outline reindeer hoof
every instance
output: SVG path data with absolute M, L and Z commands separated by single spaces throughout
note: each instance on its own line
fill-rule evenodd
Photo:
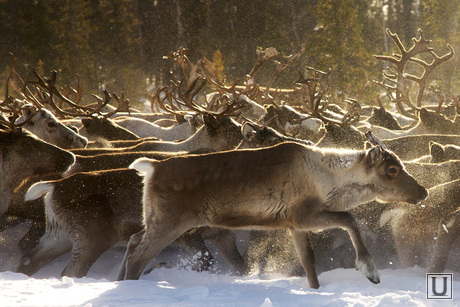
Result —
M 374 277 L 369 277 L 369 276 L 366 278 L 370 279 L 368 280 L 375 284 L 379 284 L 380 282 L 380 280 L 378 276 Z
M 356 268 L 373 283 L 376 284 L 380 283 L 380 280 L 378 270 L 376 269 L 374 264 L 372 260 L 366 262 L 358 260 L 356 262 Z

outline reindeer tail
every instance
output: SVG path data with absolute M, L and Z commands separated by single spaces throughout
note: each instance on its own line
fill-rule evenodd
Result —
M 154 162 L 156 162 L 157 161 L 152 159 L 146 158 L 139 158 L 134 161 L 129 167 L 130 169 L 134 169 L 138 171 L 140 175 L 145 177 L 149 177 L 153 174 L 154 168 Z
M 53 182 L 44 181 L 43 182 L 39 182 L 32 185 L 28 190 L 25 195 L 25 201 L 29 201 L 37 199 L 45 194 L 50 192 L 53 190 L 54 186 Z

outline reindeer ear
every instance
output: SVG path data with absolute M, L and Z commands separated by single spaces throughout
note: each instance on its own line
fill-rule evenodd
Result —
M 429 121 L 430 119 L 430 112 L 425 108 L 421 108 L 420 110 L 419 117 L 422 122 L 424 122 L 424 123 Z
M 90 118 L 82 118 L 81 121 L 83 125 L 83 126 L 87 127 L 91 125 L 92 121 Z
M 26 105 L 22 107 L 22 112 L 25 118 L 27 119 L 38 111 L 37 110 L 33 105 Z
M 245 139 L 250 140 L 256 135 L 257 131 L 255 127 L 251 124 L 249 122 L 245 122 L 242 126 L 241 128 L 241 132 Z
M 368 162 L 370 166 L 374 166 L 375 165 L 380 161 L 382 161 L 383 157 L 383 150 L 381 147 L 377 145 L 369 150 L 367 154 Z
M 438 143 L 431 141 L 430 140 L 429 147 L 430 154 L 435 161 L 437 161 L 444 158 L 445 154 L 445 150 L 444 146 Z
M 184 115 L 180 114 L 176 114 L 174 115 L 175 121 L 179 124 L 181 124 L 185 122 L 185 121 L 189 121 L 191 119 L 186 116 L 192 116 L 190 115 Z
M 265 111 L 269 117 L 271 117 L 275 115 L 276 114 L 276 110 L 275 106 L 266 104 L 264 106 Z
M 31 116 L 37 112 L 37 110 L 33 105 L 27 104 L 22 107 L 22 115 L 18 118 L 16 119 L 15 124 L 21 124 L 28 120 Z

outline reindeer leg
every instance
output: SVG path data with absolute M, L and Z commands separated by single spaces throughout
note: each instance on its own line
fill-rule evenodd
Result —
M 313 249 L 309 237 L 309 232 L 305 231 L 294 230 L 290 230 L 291 235 L 298 255 L 301 263 L 305 270 L 311 288 L 318 289 L 319 287 L 319 283 L 315 267 L 315 261 Z
M 20 217 L 4 214 L 0 216 L 0 232 L 2 232 L 15 227 L 16 226 L 24 222 L 26 220 L 25 219 Z
M 44 234 L 46 230 L 46 225 L 44 221 L 42 221 L 34 220 L 30 228 L 26 234 L 21 238 L 18 244 L 22 252 L 24 253 L 31 250 L 38 245 L 40 239 Z
M 305 212 L 299 210 L 299 218 L 306 217 L 305 220 L 299 220 L 300 226 L 305 229 L 323 229 L 339 227 L 345 229 L 349 234 L 356 252 L 356 268 L 373 283 L 380 283 L 379 275 L 373 260 L 364 243 L 358 229 L 356 220 L 354 218 L 351 214 L 347 212 L 325 211 L 320 211 L 312 215 L 305 214 Z
M 93 233 L 93 238 L 91 235 L 87 236 L 85 240 L 79 238 L 85 238 L 84 234 L 73 240 L 72 256 L 68 264 L 62 272 L 61 276 L 75 277 L 80 278 L 86 276 L 89 270 L 94 263 L 101 255 L 115 244 L 117 240 L 111 237 L 110 234 L 100 234 Z M 87 242 L 88 239 L 92 241 Z
M 137 280 L 150 260 L 157 256 L 164 248 L 173 242 L 184 233 L 195 226 L 189 220 L 188 222 L 186 217 L 181 220 L 181 217 L 173 216 L 164 216 L 164 213 L 162 221 L 155 217 L 147 222 L 145 232 L 142 237 L 142 238 L 135 248 L 134 247 L 139 239 L 140 233 L 136 234 L 129 239 L 133 239 L 132 245 L 128 242 L 128 249 L 123 260 L 124 268 L 121 269 L 118 276 L 118 280 L 127 279 L 132 279 Z M 166 221 L 174 220 L 174 226 Z M 124 278 L 122 272 L 124 269 Z
M 58 230 L 47 228 L 47 231 L 41 239 L 39 245 L 20 259 L 18 267 L 16 271 L 31 276 L 53 260 L 63 254 L 71 250 L 72 244 L 67 235 Z
M 247 267 L 243 258 L 236 245 L 236 239 L 235 232 L 231 230 L 225 229 L 219 229 L 210 227 L 210 228 L 206 230 L 206 237 L 222 255 L 233 267 L 240 275 L 247 275 Z
M 117 278 L 118 281 L 123 280 L 125 275 L 126 269 L 126 265 L 128 257 L 131 255 L 140 243 L 145 233 L 145 229 L 141 231 L 132 235 L 129 240 L 127 245 L 127 249 L 123 258 Z
M 200 271 L 209 271 L 214 261 L 214 258 L 205 244 L 204 240 L 201 235 L 198 229 L 193 229 L 180 237 L 179 239 L 182 243 L 186 245 L 191 254 L 200 254 L 199 259 L 198 257 L 198 262 L 195 269 L 199 272 Z
M 454 241 L 459 237 L 460 233 L 460 209 L 442 219 L 439 226 L 437 238 L 436 243 L 434 247 L 433 254 L 430 264 L 428 268 L 429 272 L 444 272 L 445 266 L 448 256 L 450 250 Z

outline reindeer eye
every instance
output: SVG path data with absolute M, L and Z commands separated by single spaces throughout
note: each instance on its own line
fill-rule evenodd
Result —
M 56 126 L 56 123 L 54 122 L 48 122 L 47 125 L 49 128 L 52 128 Z
M 399 168 L 396 166 L 389 166 L 387 169 L 387 174 L 392 177 L 393 177 L 397 176 L 399 172 Z

